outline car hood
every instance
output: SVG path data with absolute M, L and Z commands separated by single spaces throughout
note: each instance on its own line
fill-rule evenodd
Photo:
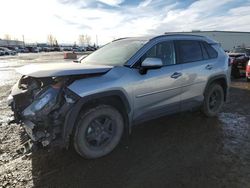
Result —
M 24 66 L 16 69 L 17 72 L 23 75 L 34 77 L 54 77 L 58 76 L 77 75 L 86 74 L 105 73 L 109 71 L 109 70 L 113 68 L 113 66 L 101 65 L 90 65 L 78 63 L 47 63 L 45 64 L 33 64 Z

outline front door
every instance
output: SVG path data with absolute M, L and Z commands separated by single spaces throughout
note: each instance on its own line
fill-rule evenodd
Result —
M 133 119 L 136 121 L 141 121 L 154 118 L 163 115 L 175 112 L 180 110 L 180 103 L 181 87 L 182 83 L 181 79 L 182 75 L 182 64 L 176 64 L 175 55 L 174 45 L 172 41 L 167 41 L 165 42 L 161 42 L 152 47 L 150 50 L 143 55 L 140 61 L 141 62 L 148 57 L 160 58 L 162 61 L 164 66 L 158 69 L 154 69 L 148 70 L 146 74 L 140 74 L 137 69 L 134 69 L 134 74 L 136 75 L 137 79 L 134 85 L 134 114 Z

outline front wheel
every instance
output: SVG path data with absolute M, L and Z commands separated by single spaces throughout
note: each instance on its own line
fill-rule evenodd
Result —
M 124 120 L 121 114 L 118 110 L 111 106 L 107 105 L 100 105 L 90 109 L 80 115 L 76 129 L 74 137 L 74 146 L 77 152 L 82 156 L 89 159 L 98 158 L 106 155 L 112 151 L 118 144 L 121 139 L 123 133 L 124 125 Z
M 213 85 L 209 86 L 204 95 L 203 110 L 204 114 L 209 117 L 213 117 L 217 115 L 221 109 L 223 105 L 224 101 L 224 92 L 222 86 L 218 84 L 211 84 Z

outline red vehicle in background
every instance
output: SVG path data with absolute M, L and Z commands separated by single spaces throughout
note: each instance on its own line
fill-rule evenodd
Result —
M 246 71 L 246 79 L 249 83 L 250 81 L 250 59 L 247 64 Z
M 246 71 L 250 55 L 250 48 L 235 48 L 233 51 L 228 54 L 232 60 L 232 70 L 231 75 L 235 78 L 245 77 L 246 75 Z

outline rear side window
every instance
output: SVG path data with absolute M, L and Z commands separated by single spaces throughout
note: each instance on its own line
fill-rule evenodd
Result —
M 176 41 L 177 48 L 178 52 L 178 63 L 185 63 L 198 61 L 203 60 L 203 56 L 201 47 L 199 43 L 199 41 L 185 40 L 181 41 Z
M 206 51 L 208 55 L 209 59 L 216 58 L 217 58 L 218 54 L 216 50 L 209 44 L 206 42 L 202 42 L 202 44 Z
M 205 44 L 204 46 L 202 41 L 201 43 L 200 43 L 203 55 L 203 59 L 205 60 L 210 59 L 210 58 L 207 51 L 205 47 Z

